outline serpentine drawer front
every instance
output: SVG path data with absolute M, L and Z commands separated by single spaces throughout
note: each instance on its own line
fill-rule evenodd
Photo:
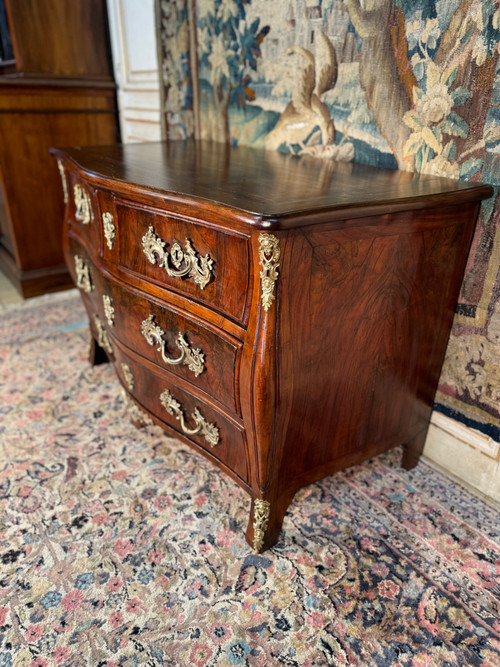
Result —
M 216 464 L 246 490 L 252 500 L 246 539 L 257 552 L 272 546 L 278 538 L 287 508 L 298 488 L 398 445 L 403 445 L 403 468 L 416 466 L 424 444 L 433 401 L 481 199 L 491 196 L 489 186 L 239 147 L 190 141 L 52 150 L 61 165 L 67 196 L 64 243 L 66 260 L 89 314 L 92 364 L 110 360 L 129 399 L 133 423 L 158 424 Z
M 167 370 L 189 382 L 230 411 L 241 416 L 241 406 L 236 402 L 237 396 L 235 385 L 238 375 L 242 344 L 239 340 L 214 327 L 210 323 L 188 315 L 181 310 L 173 309 L 166 304 L 145 297 L 142 293 L 123 287 L 101 274 L 83 245 L 72 236 L 69 241 L 70 255 L 89 268 L 89 280 L 92 286 L 91 292 L 79 284 L 76 263 L 70 264 L 69 268 L 75 282 L 81 288 L 85 301 L 92 313 L 91 320 L 95 313 L 104 324 L 112 337 L 119 337 L 124 345 L 157 365 L 161 369 Z
M 160 424 L 175 430 L 175 435 L 187 438 L 190 444 L 202 453 L 209 454 L 211 459 L 235 475 L 235 479 L 241 483 L 247 483 L 247 460 L 244 434 L 241 424 L 216 410 L 198 396 L 191 395 L 184 386 L 174 384 L 174 380 L 165 376 L 149 365 L 142 363 L 140 359 L 127 353 L 117 342 L 112 353 L 118 375 L 132 398 Z
M 207 304 L 212 308 L 219 310 L 238 320 L 244 319 L 248 286 L 248 243 L 246 238 L 178 217 L 117 200 L 115 204 L 117 226 L 119 230 L 118 239 L 119 265 L 135 275 Z M 238 257 L 238 263 L 234 266 L 231 260 Z M 129 239 L 135 239 L 135 244 L 131 244 Z

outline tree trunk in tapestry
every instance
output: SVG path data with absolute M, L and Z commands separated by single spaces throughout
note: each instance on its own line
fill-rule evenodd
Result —
M 411 108 L 413 90 L 416 84 L 412 71 L 407 62 L 407 48 L 403 48 L 398 55 L 385 30 L 381 30 L 381 26 L 391 26 L 391 33 L 400 31 L 400 22 L 393 24 L 394 16 L 392 0 L 384 0 L 372 3 L 372 8 L 365 2 L 366 8 L 362 8 L 359 0 L 347 0 L 351 20 L 355 29 L 362 41 L 360 60 L 359 79 L 366 96 L 368 105 L 382 134 L 387 140 L 397 160 L 399 168 L 404 168 L 403 148 L 409 136 L 409 129 L 401 120 Z M 400 75 L 406 71 L 406 83 Z M 406 60 L 406 67 L 401 67 L 402 59 Z M 406 47 L 403 32 L 403 41 L 398 43 Z
M 230 84 L 225 88 L 221 79 L 214 86 L 214 90 L 213 92 L 216 112 L 214 137 L 217 142 L 230 142 L 229 116 L 228 111 L 231 88 Z

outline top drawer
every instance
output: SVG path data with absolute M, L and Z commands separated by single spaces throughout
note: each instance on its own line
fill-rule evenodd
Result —
M 135 206 L 128 202 L 116 199 L 115 204 L 118 244 L 118 263 L 122 269 L 148 281 L 191 298 L 227 315 L 240 322 L 244 322 L 249 288 L 249 245 L 248 238 L 208 226 L 202 222 L 190 221 L 143 206 Z

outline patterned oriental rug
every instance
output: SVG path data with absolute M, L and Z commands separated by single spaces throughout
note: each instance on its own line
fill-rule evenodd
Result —
M 35 300 L 0 311 L 0 667 L 172 665 L 271 666 L 355 665 L 387 667 L 469 666 L 494 667 L 500 665 L 500 513 L 423 462 L 409 474 L 399 468 L 400 451 L 396 450 L 301 490 L 289 509 L 278 546 L 259 556 L 254 555 L 243 539 L 250 503 L 243 491 L 208 462 L 154 426 L 138 430 L 131 425 L 119 384 L 110 365 L 91 368 L 86 359 L 87 339 L 86 318 L 77 293 L 71 292 Z

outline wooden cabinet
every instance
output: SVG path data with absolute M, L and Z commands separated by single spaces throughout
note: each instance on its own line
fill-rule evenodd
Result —
M 130 400 L 135 421 L 154 421 L 218 465 L 249 493 L 252 500 L 246 539 L 259 552 L 276 542 L 288 504 L 300 487 L 403 443 L 403 467 L 416 465 L 422 449 L 480 200 L 491 195 L 491 187 L 432 177 L 203 142 L 190 141 L 53 151 L 63 171 L 67 200 L 65 215 L 65 256 L 88 311 L 92 336 L 91 362 L 111 360 Z
M 60 195 L 60 175 L 47 150 L 52 146 L 61 146 L 116 143 L 118 139 L 114 82 L 109 54 L 105 2 L 101 0 L 5 0 L 0 3 L 1 56 L 0 63 L 0 265 L 23 295 L 27 297 L 71 286 L 71 280 L 64 263 L 61 239 L 63 210 Z

